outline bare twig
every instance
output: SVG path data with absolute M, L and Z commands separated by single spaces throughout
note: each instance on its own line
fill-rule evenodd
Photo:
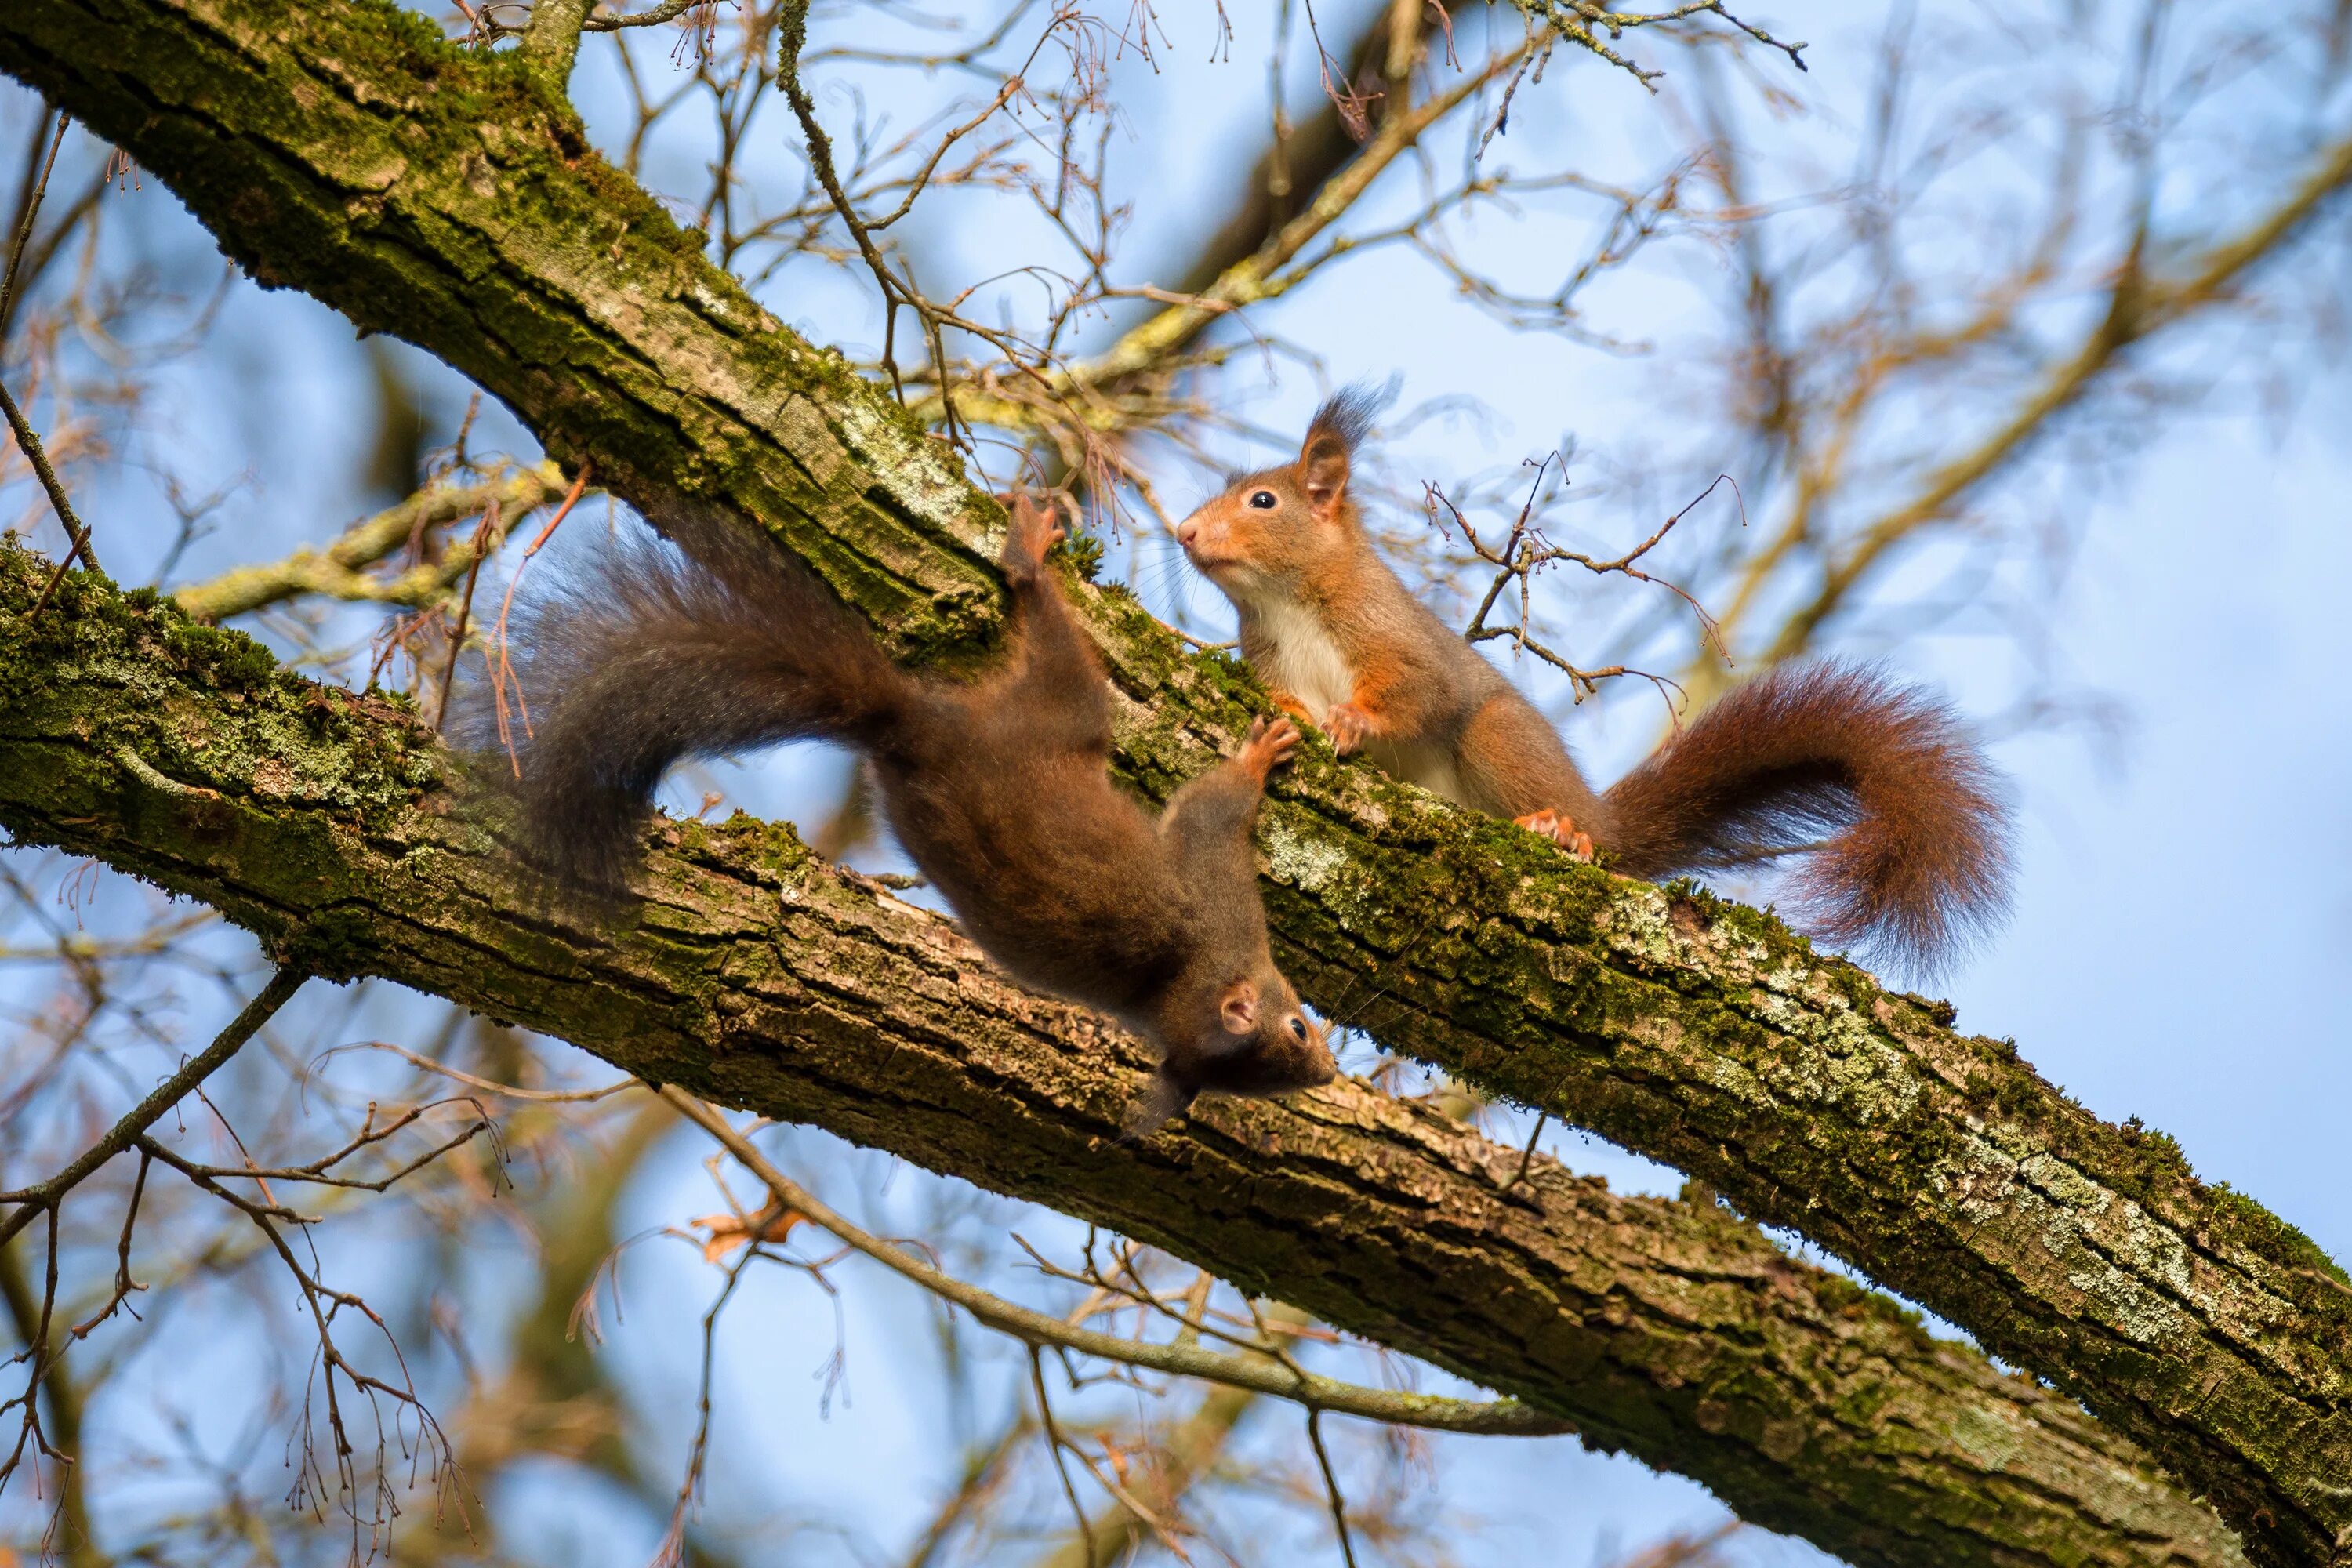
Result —
M 1729 14 L 1722 0 L 1698 0 L 1654 14 L 1614 10 L 1596 0 L 1512 0 L 1535 26 L 1546 28 L 1627 73 L 1654 93 L 1662 70 L 1645 68 L 1617 52 L 1596 35 L 1595 28 L 1616 40 L 1627 30 L 1684 22 L 1711 15 L 1742 35 L 1781 54 L 1801 71 L 1810 69 L 1801 57 L 1807 43 L 1785 43 L 1765 30 Z
M 62 110 L 56 116 L 54 132 L 37 178 L 30 185 L 21 200 L 22 216 L 12 239 L 4 274 L 0 272 L 0 335 L 5 335 L 5 326 L 16 304 L 25 251 L 70 120 Z
M 93 572 L 101 571 L 85 525 L 79 520 L 32 425 L 10 395 L 4 382 L 0 382 L 0 411 L 41 484 L 68 539 L 68 546 L 26 618 L 37 616 L 78 556 Z M 16 300 L 24 253 L 70 120 L 59 110 L 48 151 L 38 177 L 24 205 L 23 217 L 12 240 L 5 274 L 0 274 L 0 330 L 4 330 Z
M 1595 575 L 1620 574 L 1668 589 L 1687 605 L 1699 621 L 1703 645 L 1720 650 L 1715 621 L 1690 593 L 1633 564 L 1659 544 L 1687 513 L 1730 479 L 1721 475 L 1639 545 L 1613 559 L 1604 561 L 1552 544 L 1545 536 L 1535 514 L 1548 473 L 1561 456 L 1556 452 L 1533 464 L 1537 475 L 1502 546 L 1486 545 L 1456 503 L 1434 484 L 1424 482 L 1424 511 L 1442 535 L 1457 533 L 1475 558 L 1496 570 L 1463 635 L 1471 644 L 1509 638 L 1516 649 L 1532 654 L 1568 676 L 1577 702 L 1598 692 L 1600 681 L 1631 674 L 1650 680 L 1665 699 L 1670 715 L 1675 710 L 1681 689 L 1666 678 L 1622 665 L 1590 669 L 1577 667 L 1531 636 L 1533 580 L 1542 569 L 1562 562 L 1577 564 Z M 1518 614 L 1513 626 L 1489 626 L 1486 618 L 1507 588 L 1516 592 Z
M 1079 1500 L 1064 1456 L 1070 1446 L 1055 1421 L 1044 1378 L 1040 1347 L 1033 1342 L 1028 1348 L 1032 1385 L 1036 1401 L 1041 1427 L 1048 1445 L 1066 1499 L 1075 1517 L 1089 1562 L 1095 1557 L 1096 1548 L 1090 1518 Z
M 551 463 L 476 484 L 429 488 L 352 526 L 322 551 L 305 546 L 277 562 L 239 567 L 205 581 L 178 588 L 172 596 L 184 611 L 202 620 L 219 621 L 310 593 L 342 601 L 421 606 L 436 602 L 480 560 L 473 546 L 453 548 L 436 561 L 421 562 L 387 578 L 370 575 L 361 569 L 378 563 L 426 533 L 464 518 L 479 516 L 496 502 L 503 518 L 515 520 L 565 493 L 565 481 Z
M 984 1325 L 1035 1347 L 1053 1347 L 1167 1374 L 1196 1377 L 1282 1398 L 1307 1407 L 1427 1429 L 1537 1436 L 1574 1430 L 1570 1424 L 1510 1400 L 1479 1402 L 1428 1397 L 1350 1384 L 1281 1365 L 1269 1365 L 1261 1355 L 1231 1355 L 1182 1343 L 1150 1343 L 1072 1326 L 1064 1321 L 994 1296 L 859 1229 L 781 1172 L 711 1107 L 672 1085 L 656 1091 L 713 1137 L 782 1205 L 849 1247 L 966 1310 Z
M 493 651 L 489 658 L 498 733 L 520 778 L 520 763 L 510 730 L 510 714 L 520 715 L 527 729 L 529 722 L 527 700 L 514 678 L 507 637 L 508 616 L 521 576 L 530 561 L 546 544 L 580 500 L 591 477 L 592 464 L 583 462 L 564 499 L 521 554 L 502 599 L 493 637 Z M 452 643 L 462 644 L 462 617 L 458 635 Z M 443 712 L 446 707 L 445 688 Z
M 1307 1434 L 1320 1468 L 1336 1533 L 1347 1568 L 1358 1568 L 1343 1497 L 1320 1427 L 1320 1410 L 1309 1410 L 1307 1419 Z
M 279 967 L 260 992 L 206 1047 L 153 1089 L 108 1131 L 54 1176 L 31 1187 L 0 1193 L 0 1202 L 17 1205 L 0 1226 L 0 1247 L 21 1231 L 36 1214 L 56 1209 L 68 1192 L 118 1154 L 133 1145 L 145 1130 L 229 1059 L 290 999 L 309 976 L 300 971 Z

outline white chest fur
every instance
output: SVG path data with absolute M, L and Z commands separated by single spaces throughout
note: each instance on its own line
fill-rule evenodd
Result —
M 1252 621 L 1247 645 L 1260 679 L 1271 689 L 1286 691 L 1297 698 L 1318 724 L 1322 723 L 1332 707 L 1349 699 L 1354 689 L 1354 677 L 1340 649 L 1313 613 L 1286 599 L 1249 606 L 1244 612 Z

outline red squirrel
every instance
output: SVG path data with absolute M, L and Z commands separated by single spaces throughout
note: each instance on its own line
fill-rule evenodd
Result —
M 1242 651 L 1279 707 L 1323 730 L 1342 755 L 1360 749 L 1383 769 L 1454 802 L 1544 833 L 1580 859 L 1608 851 L 1617 870 L 1643 879 L 1767 861 L 1817 839 L 1795 877 L 1795 924 L 1829 942 L 1859 945 L 1925 974 L 2002 916 L 2008 903 L 2010 824 L 1999 777 L 1945 705 L 1874 670 L 1827 663 L 1778 668 L 1733 689 L 1603 794 L 1587 784 L 1552 724 L 1493 665 L 1421 603 L 1374 550 L 1349 488 L 1352 458 L 1368 431 L 1374 401 L 1359 390 L 1332 398 L 1314 416 L 1296 461 L 1235 479 L 1177 528 L 1185 554 L 1237 607 Z
M 813 736 L 845 742 L 870 759 L 888 820 L 907 852 L 990 957 L 1019 981 L 1108 1014 L 1159 1047 L 1162 1064 L 1129 1131 L 1138 1135 L 1179 1112 L 1202 1090 L 1264 1097 L 1329 1082 L 1336 1071 L 1325 1034 L 1273 962 L 1250 843 L 1265 780 L 1296 752 L 1299 733 L 1286 720 L 1259 721 L 1241 752 L 1178 790 L 1157 820 L 1108 778 L 1111 716 L 1103 668 L 1043 563 L 1062 531 L 1027 498 L 1014 499 L 1001 564 L 1013 601 L 1006 657 L 970 685 L 904 671 L 820 580 L 741 523 L 679 502 L 652 511 L 677 552 L 623 544 L 529 607 L 512 643 L 531 721 L 514 755 L 524 855 L 562 889 L 610 900 L 640 850 L 655 788 L 675 761 Z

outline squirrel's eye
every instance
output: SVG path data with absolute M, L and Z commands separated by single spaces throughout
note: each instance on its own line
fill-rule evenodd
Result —
M 1289 1021 L 1289 1029 L 1294 1037 L 1302 1042 L 1307 1040 L 1307 1029 L 1302 1018 L 1294 1015 Z
M 1278 504 L 1276 496 L 1271 490 L 1260 489 L 1251 494 L 1248 503 L 1254 510 L 1273 510 Z

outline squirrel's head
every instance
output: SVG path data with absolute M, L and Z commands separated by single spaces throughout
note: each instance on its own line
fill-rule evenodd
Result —
M 1269 963 L 1257 974 L 1230 980 L 1209 988 L 1185 1005 L 1163 1035 L 1164 1058 L 1151 1086 L 1129 1121 L 1129 1136 L 1144 1136 L 1183 1110 L 1202 1091 L 1264 1099 L 1330 1082 L 1338 1072 L 1323 1026 L 1306 1014 L 1291 984 Z
M 1321 405 L 1307 431 L 1298 458 L 1290 464 L 1232 478 L 1222 491 L 1178 525 L 1175 535 L 1192 564 L 1237 601 L 1293 587 L 1322 563 L 1351 552 L 1361 546 L 1361 523 L 1349 489 L 1352 460 L 1370 425 L 1381 395 L 1360 386 L 1340 393 Z

